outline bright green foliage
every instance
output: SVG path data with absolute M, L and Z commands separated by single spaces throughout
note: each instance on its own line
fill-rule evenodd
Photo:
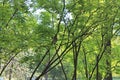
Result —
M 120 1 L 118 0 L 1 0 L 0 3 L 0 63 L 1 69 L 0 67 L 1 72 L 0 77 L 1 75 L 7 78 L 12 76 L 12 78 L 20 78 L 21 79 L 19 75 L 15 76 L 15 73 L 22 73 L 22 75 L 26 75 L 26 77 L 31 76 L 36 76 L 36 80 L 42 77 L 48 78 L 49 77 L 54 80 L 58 79 L 59 80 L 75 80 L 79 79 L 86 80 L 92 80 L 97 79 L 97 77 L 104 79 L 111 70 L 112 76 L 120 75 L 120 58 L 119 60 L 120 46 L 119 42 L 120 40 L 119 36 L 120 34 L 120 13 L 119 9 Z M 8 61 L 9 63 L 3 72 L 2 70 Z M 107 60 L 111 65 L 105 64 Z M 13 70 L 13 73 L 10 74 L 10 70 Z M 111 42 L 108 47 L 108 41 Z M 23 76 L 22 80 L 26 79 Z M 96 57 L 98 57 L 98 62 L 96 58 Z M 15 67 L 19 65 L 19 68 Z M 16 70 L 21 70 L 20 72 Z M 6 76 L 6 74 L 9 75 L 10 76 Z M 12 63 L 14 63 L 13 65 L 12 67 Z M 14 73 L 15 70 L 17 71 Z

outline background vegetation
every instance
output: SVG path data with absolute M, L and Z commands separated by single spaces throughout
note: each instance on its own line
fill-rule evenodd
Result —
M 120 42 L 120 4 L 120 0 L 0 0 L 0 76 L 7 80 L 25 80 L 29 77 L 30 80 L 34 77 L 38 80 L 43 77 L 47 80 L 51 78 L 53 80 L 103 80 L 101 79 L 108 80 L 112 80 L 113 77 L 120 75 Z

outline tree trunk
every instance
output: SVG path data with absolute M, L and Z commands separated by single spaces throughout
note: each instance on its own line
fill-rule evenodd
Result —
M 9 76 L 9 80 L 12 80 L 12 74 L 13 62 L 12 62 L 10 67 Z
M 99 71 L 99 63 L 98 65 L 99 58 L 97 54 L 96 59 L 97 66 L 96 69 L 96 80 L 102 80 L 102 76 L 100 72 Z
M 111 55 L 111 45 L 112 31 L 112 26 L 108 26 L 106 23 L 102 28 L 102 33 L 101 31 L 102 35 L 102 45 L 105 49 L 105 54 L 104 52 L 105 60 L 105 66 L 106 64 L 105 70 L 106 68 L 105 75 L 106 73 L 104 80 L 112 80 L 112 76 L 111 65 L 111 57 L 110 59 Z

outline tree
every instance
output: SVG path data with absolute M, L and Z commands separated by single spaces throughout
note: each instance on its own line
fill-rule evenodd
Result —
M 116 44 L 114 39 L 117 37 L 120 30 L 119 23 L 119 1 L 109 1 L 99 0 L 95 1 L 79 0 L 42 0 L 44 1 L 38 0 L 25 0 L 27 1 L 21 0 L 17 1 L 13 0 L 4 0 L 0 2 L 0 6 L 1 10 L 0 15 L 1 20 L 0 29 L 0 54 L 1 52 L 0 58 L 1 66 L 4 65 L 1 69 L 0 75 L 3 75 L 3 71 L 6 75 L 9 68 L 12 70 L 12 75 L 10 75 L 10 79 L 15 76 L 14 70 L 19 68 L 15 68 L 15 66 L 19 66 L 22 73 L 22 71 L 30 77 L 31 80 L 35 75 L 37 80 L 43 77 L 47 78 L 52 77 L 53 79 L 74 80 L 80 79 L 87 80 L 100 79 L 112 80 L 112 73 L 113 75 L 118 71 L 119 58 L 113 55 L 120 55 L 116 52 L 119 51 L 119 45 Z M 15 61 L 11 68 L 10 68 L 10 64 L 15 60 Z M 20 71 L 15 70 L 19 73 Z M 59 76 L 61 74 L 62 78 Z

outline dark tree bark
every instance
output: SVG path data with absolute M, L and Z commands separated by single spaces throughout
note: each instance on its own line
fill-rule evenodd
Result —
M 113 27 L 109 26 L 106 25 L 102 27 L 102 46 L 106 46 L 105 53 L 104 53 L 106 60 L 105 58 L 105 62 L 106 68 L 105 66 L 106 72 L 106 74 L 104 80 L 112 80 L 112 76 L 111 65 L 111 58 L 110 60 L 111 54 L 111 44 L 112 32 L 112 28 Z
M 100 72 L 99 71 L 99 65 L 98 61 L 99 63 L 99 58 L 97 54 L 96 59 L 96 65 L 97 63 L 96 68 L 96 80 L 102 80 L 102 76 Z

